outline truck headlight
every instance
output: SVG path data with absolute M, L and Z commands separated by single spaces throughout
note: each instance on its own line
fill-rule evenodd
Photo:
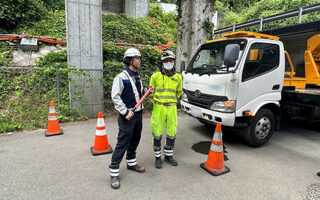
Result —
M 182 95 L 182 100 L 186 102 L 188 102 L 188 99 L 186 94 L 184 92 Z
M 217 101 L 215 102 L 211 105 L 210 109 L 213 110 L 217 111 L 230 113 L 235 111 L 236 105 L 236 101 Z

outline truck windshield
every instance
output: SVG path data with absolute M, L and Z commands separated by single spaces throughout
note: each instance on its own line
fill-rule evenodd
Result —
M 240 45 L 240 51 L 239 58 L 247 42 L 245 39 L 230 39 L 202 45 L 195 55 L 193 57 L 186 71 L 186 73 L 191 72 L 189 73 L 194 73 L 202 75 L 206 74 L 210 74 L 225 73 L 229 71 L 233 71 L 235 69 L 236 65 L 234 67 L 227 69 L 227 68 L 223 63 L 223 59 L 225 48 L 228 44 L 236 44 Z

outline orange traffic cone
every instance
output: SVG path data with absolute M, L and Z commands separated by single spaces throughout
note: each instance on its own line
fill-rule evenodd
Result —
M 95 138 L 94 145 L 91 149 L 92 155 L 97 156 L 95 155 L 99 155 L 106 154 L 114 152 L 113 151 L 111 147 L 108 143 L 108 140 L 104 121 L 102 112 L 99 112 L 98 114 L 98 118 L 96 130 L 96 134 Z
M 60 128 L 59 123 L 57 118 L 56 113 L 54 106 L 54 102 L 52 101 L 51 100 L 50 105 L 48 117 L 47 130 L 45 131 L 45 135 L 46 137 L 50 136 L 59 135 L 63 134 L 63 130 Z
M 222 174 L 230 172 L 230 169 L 224 165 L 224 157 L 223 146 L 222 137 L 221 124 L 217 124 L 209 152 L 208 158 L 206 163 L 201 163 L 200 166 L 201 167 L 210 173 L 215 176 L 222 175 Z

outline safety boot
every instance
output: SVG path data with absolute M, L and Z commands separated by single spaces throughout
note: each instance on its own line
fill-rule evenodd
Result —
M 114 189 L 118 189 L 120 187 L 119 174 L 119 166 L 120 168 L 119 164 L 115 165 L 111 165 L 110 163 L 109 167 L 110 173 L 110 179 L 111 187 Z
M 319 176 L 320 176 L 320 171 L 316 174 Z
M 178 164 L 178 163 L 175 159 L 174 160 L 172 156 L 165 156 L 165 159 L 164 160 L 173 166 L 177 166 Z
M 132 166 L 127 165 L 127 169 L 135 171 L 141 173 L 145 172 L 145 168 L 141 166 L 140 166 L 137 164 Z
M 113 189 L 118 189 L 120 186 L 119 176 L 110 176 L 110 180 L 111 186 Z
M 156 157 L 155 163 L 155 167 L 159 169 L 162 168 L 162 162 L 161 157 Z

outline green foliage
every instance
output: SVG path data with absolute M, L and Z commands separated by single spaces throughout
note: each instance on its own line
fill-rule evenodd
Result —
M 127 48 L 121 48 L 113 44 L 108 44 L 103 46 L 104 68 L 104 76 L 103 80 L 104 88 L 104 94 L 105 98 L 110 98 L 111 92 L 111 88 L 114 77 L 123 70 L 126 68 L 122 60 L 125 52 Z M 142 56 L 142 60 L 141 64 L 140 71 L 147 71 L 146 73 L 142 73 L 142 80 L 146 88 L 148 86 L 151 73 L 160 69 L 161 65 L 161 59 L 162 51 L 158 50 L 153 47 L 145 47 L 140 49 L 141 54 Z
M 31 22 L 39 20 L 44 15 L 46 10 L 39 0 L 4 0 L 0 1 L 0 27 L 7 30 L 11 30 L 15 29 L 18 25 L 23 24 L 27 24 Z
M 1 42 L 0 43 L 0 66 L 9 66 L 11 64 L 12 60 L 12 47 L 4 45 L 6 44 Z
M 30 35 L 39 36 L 45 36 L 57 38 L 59 40 L 65 40 L 66 34 L 65 14 L 65 10 L 54 10 L 56 11 L 50 10 L 47 14 L 43 19 L 39 21 L 28 26 L 21 26 L 17 32 L 22 33 L 26 33 Z
M 40 59 L 37 63 L 38 66 L 43 67 L 43 70 L 0 70 L 0 85 L 2 89 L 0 95 L 0 121 L 0 132 L 4 132 L 21 129 L 31 129 L 37 127 L 45 127 L 47 119 L 47 114 L 50 101 L 55 101 L 57 110 L 57 102 L 56 71 L 58 69 L 60 80 L 61 103 L 60 108 L 61 113 L 57 116 L 60 122 L 87 119 L 87 117 L 78 113 L 74 110 L 70 109 L 69 102 L 69 81 L 68 72 L 77 75 L 83 72 L 73 72 L 67 65 L 67 60 L 66 51 L 61 51 L 56 53 L 50 53 L 46 56 Z
M 233 22 L 240 23 L 249 21 L 276 14 L 295 9 L 320 2 L 317 0 L 261 0 L 257 1 L 249 0 L 234 1 L 226 0 L 216 0 L 214 8 L 217 10 L 225 11 L 224 17 L 220 26 L 221 27 L 229 26 L 233 25 Z M 268 29 L 274 27 L 278 27 L 292 24 L 297 23 L 297 17 L 292 17 L 285 20 L 279 20 L 275 22 L 264 24 L 263 28 Z M 308 21 L 312 21 L 320 18 L 320 12 L 317 12 L 303 15 L 302 20 L 303 22 Z
M 64 10 L 65 6 L 65 0 L 41 0 L 46 8 L 49 10 Z
M 209 38 L 212 38 L 213 34 L 212 36 L 214 25 L 212 22 L 210 22 L 208 18 L 204 21 L 202 28 L 209 34 Z
M 46 126 L 48 107 L 50 100 L 54 101 L 57 109 L 57 101 L 56 70 L 58 69 L 60 81 L 61 103 L 58 118 L 60 122 L 86 119 L 87 117 L 70 108 L 69 101 L 69 83 L 75 82 L 69 79 L 68 74 L 72 74 L 76 77 L 88 77 L 90 82 L 93 80 L 87 72 L 73 70 L 67 64 L 67 56 L 66 51 L 61 51 L 56 53 L 50 53 L 38 61 L 36 65 L 41 67 L 45 70 L 0 70 L 0 132 L 4 132 L 22 129 L 29 129 Z M 123 15 L 111 15 L 103 16 L 103 42 L 112 42 L 139 44 L 162 45 L 167 44 L 168 37 L 174 41 L 171 50 L 175 51 L 175 41 L 177 29 L 176 15 L 172 13 L 166 14 L 157 6 L 152 5 L 150 10 L 156 21 L 160 27 L 156 27 L 149 18 L 140 18 L 136 19 Z M 108 111 L 112 110 L 114 106 L 111 100 L 111 88 L 114 77 L 125 68 L 122 60 L 126 47 L 121 48 L 111 43 L 108 43 L 103 46 L 103 51 L 104 69 L 102 81 L 104 89 L 105 107 Z M 20 26 L 19 31 L 32 35 L 47 36 L 63 39 L 65 36 L 65 16 L 64 11 L 54 11 L 52 10 L 39 21 L 30 25 Z M 154 71 L 160 70 L 161 62 L 160 60 L 162 51 L 158 50 L 152 46 L 149 46 L 139 49 L 142 55 L 142 62 L 140 70 L 144 87 L 148 86 L 150 77 Z M 0 65 L 10 65 L 12 58 L 12 49 L 0 43 Z M 84 88 L 80 86 L 75 86 L 76 93 L 75 98 L 83 104 L 82 96 Z M 145 100 L 145 109 L 151 109 L 151 104 L 149 100 Z
M 128 43 L 139 44 L 148 44 L 153 45 L 166 44 L 167 40 L 165 36 L 154 26 L 149 18 L 139 18 L 135 19 L 132 17 L 123 14 L 117 15 L 108 14 L 108 15 L 103 16 L 103 41 L 108 42 Z
M 154 18 L 156 22 L 159 26 L 159 31 L 163 33 L 169 37 L 172 40 L 173 44 L 172 44 L 174 48 L 176 46 L 177 32 L 177 25 L 178 27 L 177 20 L 177 16 L 176 14 L 172 12 L 166 13 L 163 12 L 162 8 L 160 8 L 158 4 L 154 3 L 156 4 L 150 4 L 149 15 Z
M 161 8 L 156 4 L 151 4 L 150 9 L 150 16 L 154 18 L 159 26 L 158 28 L 154 25 L 149 17 L 145 18 L 138 18 L 136 19 L 123 14 L 115 15 L 109 14 L 103 16 L 102 28 L 103 38 L 103 42 L 127 43 L 132 44 L 167 45 L 168 36 L 172 41 L 172 48 L 175 49 L 177 30 L 177 16 L 172 12 L 167 14 L 163 12 Z M 65 14 L 64 10 L 51 10 L 39 21 L 24 25 L 20 25 L 17 31 L 19 33 L 25 33 L 32 35 L 53 37 L 64 41 L 66 36 Z

